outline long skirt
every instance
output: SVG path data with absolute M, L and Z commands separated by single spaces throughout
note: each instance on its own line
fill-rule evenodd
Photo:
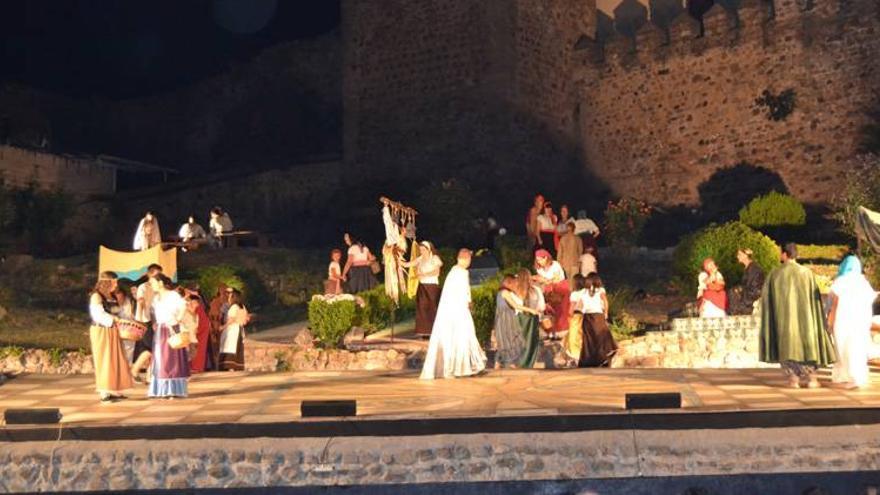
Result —
M 349 271 L 348 276 L 348 280 L 346 284 L 346 292 L 350 294 L 356 294 L 374 288 L 378 283 L 369 266 L 353 266 Z
M 199 326 L 197 337 L 197 345 L 191 364 L 191 373 L 200 373 L 206 371 L 207 367 L 211 330 L 209 325 Z
M 97 325 L 91 325 L 89 333 L 95 371 L 96 391 L 102 394 L 119 395 L 122 391 L 133 387 L 133 381 L 122 342 L 117 329 L 113 327 L 105 327 Z
M 190 369 L 187 349 L 173 349 L 169 346 L 168 341 L 174 331 L 171 327 L 164 325 L 158 325 L 154 336 L 153 357 L 153 378 L 149 385 L 148 397 L 186 397 L 188 393 L 188 379 L 190 375 Z
M 224 332 L 221 336 L 220 352 L 219 357 L 219 371 L 244 371 L 243 334 L 241 329 L 236 330 L 230 326 Z M 233 341 L 235 343 L 234 352 L 232 346 Z
M 573 312 L 575 313 L 569 317 L 569 330 L 563 342 L 563 347 L 567 356 L 572 359 L 579 360 L 583 349 L 583 314 L 579 312 Z
M 416 313 L 415 334 L 425 336 L 430 335 L 435 320 L 441 292 L 439 284 L 422 284 L 420 283 L 417 290 L 416 297 Z
M 584 314 L 583 339 L 583 345 L 579 365 L 581 367 L 604 367 L 609 365 L 611 359 L 616 352 L 617 346 L 607 324 L 604 314 L 600 313 Z
M 556 259 L 557 254 L 556 251 L 555 240 L 555 236 L 554 232 L 550 231 L 540 231 L 540 237 L 542 241 L 542 245 L 536 246 L 536 249 L 544 249 L 549 252 L 553 259 Z
M 554 325 L 550 332 L 561 333 L 568 330 L 569 324 L 570 294 L 570 286 L 567 279 L 554 284 L 549 284 L 544 287 L 545 300 L 547 304 L 547 312 L 551 313 L 554 319 Z
M 518 363 L 520 368 L 532 368 L 537 358 L 540 347 L 539 326 L 539 321 L 537 316 L 529 314 L 521 313 L 516 316 L 522 333 L 525 347 Z

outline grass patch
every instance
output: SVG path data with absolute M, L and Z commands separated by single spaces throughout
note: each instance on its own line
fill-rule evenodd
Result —
M 84 310 L 80 315 L 74 314 L 61 313 L 29 308 L 19 309 L 9 309 L 9 314 L 0 323 L 0 346 L 12 346 L 28 348 L 53 349 L 57 352 L 74 351 L 91 348 L 88 334 L 89 320 Z
M 798 258 L 802 260 L 806 260 L 832 262 L 840 262 L 846 255 L 850 253 L 850 247 L 846 245 L 801 245 L 797 245 L 798 253 Z

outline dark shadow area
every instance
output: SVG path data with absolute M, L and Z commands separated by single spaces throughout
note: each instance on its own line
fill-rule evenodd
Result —
M 692 233 L 706 225 L 699 211 L 692 207 L 680 205 L 666 208 L 655 208 L 644 228 L 640 237 L 639 245 L 660 249 L 677 245 L 682 236 Z
M 650 3 L 651 17 L 651 21 L 661 29 L 666 30 L 670 24 L 684 9 L 681 1 L 677 0 L 652 0 Z
M 648 21 L 648 9 L 641 3 L 637 0 L 623 0 L 614 10 L 614 24 L 618 33 L 631 38 L 635 37 L 635 33 Z
M 742 162 L 734 166 L 720 169 L 698 187 L 702 215 L 707 222 L 724 222 L 737 219 L 739 210 L 755 197 L 774 191 L 787 194 L 788 189 L 780 175 L 764 167 L 755 165 L 746 162 Z

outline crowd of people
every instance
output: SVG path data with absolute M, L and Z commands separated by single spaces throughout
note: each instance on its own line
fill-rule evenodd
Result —
M 113 402 L 127 398 L 123 393 L 138 383 L 147 383 L 149 398 L 182 398 L 188 396 L 188 382 L 191 375 L 208 371 L 239 371 L 244 369 L 244 331 L 250 319 L 240 291 L 221 284 L 213 298 L 209 302 L 197 288 L 180 287 L 164 274 L 161 266 L 154 264 L 149 266 L 145 275 L 136 281 L 120 280 L 114 272 L 102 272 L 89 298 L 89 310 L 92 322 L 89 334 L 95 369 L 96 389 L 102 402 Z
M 230 215 L 220 207 L 213 207 L 209 214 L 208 230 L 198 223 L 193 215 L 189 215 L 186 222 L 181 225 L 176 236 L 173 241 L 181 246 L 184 250 L 197 248 L 202 245 L 208 245 L 219 248 L 223 246 L 223 238 L 233 231 L 233 224 Z M 133 240 L 132 247 L 134 251 L 145 251 L 163 243 L 158 217 L 154 212 L 148 210 L 138 223 Z

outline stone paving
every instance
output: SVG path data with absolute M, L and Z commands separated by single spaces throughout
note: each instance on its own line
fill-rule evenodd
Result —
M 59 407 L 66 423 L 89 424 L 139 424 L 289 421 L 299 419 L 300 401 L 312 399 L 358 399 L 358 416 L 370 418 L 492 416 L 623 412 L 625 394 L 637 392 L 678 392 L 682 394 L 684 411 L 776 410 L 814 408 L 880 407 L 880 370 L 874 369 L 871 386 L 861 390 L 847 390 L 830 387 L 827 371 L 822 374 L 823 389 L 787 389 L 779 369 L 576 369 L 572 370 L 494 370 L 475 378 L 430 381 L 420 381 L 416 371 L 380 372 L 209 373 L 196 376 L 190 381 L 190 398 L 169 400 L 149 400 L 143 385 L 131 391 L 127 400 L 111 404 L 100 404 L 93 391 L 93 378 L 88 375 L 21 375 L 0 385 L 0 411 L 10 408 Z

